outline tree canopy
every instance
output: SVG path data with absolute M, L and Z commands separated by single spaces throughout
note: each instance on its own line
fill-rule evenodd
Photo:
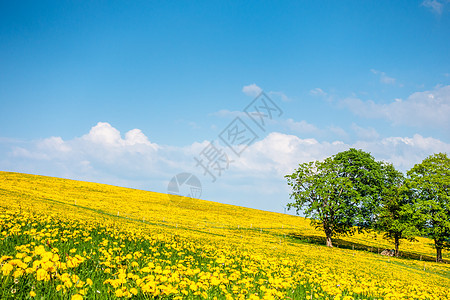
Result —
M 422 234 L 434 240 L 436 251 L 436 261 L 442 262 L 442 249 L 450 247 L 450 160 L 445 153 L 439 153 L 430 156 L 423 160 L 421 164 L 416 164 L 412 169 L 407 172 L 408 178 L 407 182 L 416 212 L 421 224 L 419 228 Z
M 292 174 L 285 176 L 292 189 L 291 199 L 295 201 L 288 204 L 288 208 L 296 208 L 298 213 L 301 209 L 307 217 L 311 217 L 312 224 L 316 227 L 322 227 L 325 233 L 328 246 L 332 247 L 332 237 L 341 234 L 351 234 L 357 229 L 368 228 L 372 221 L 377 199 L 381 189 L 381 179 L 380 166 L 369 153 L 360 150 L 350 149 L 324 160 L 300 164 L 297 170 Z
M 418 218 L 415 216 L 412 204 L 412 200 L 408 196 L 407 189 L 405 189 L 405 178 L 403 174 L 395 169 L 393 165 L 388 163 L 382 163 L 382 190 L 381 194 L 380 205 L 377 210 L 375 228 L 384 232 L 384 237 L 388 239 L 393 239 L 395 247 L 395 255 L 399 257 L 399 247 L 401 239 L 406 239 L 413 240 L 419 233 L 416 227 Z
M 290 197 L 294 201 L 288 204 L 289 209 L 293 208 L 311 218 L 312 225 L 325 231 L 327 246 L 333 247 L 332 239 L 337 235 L 353 233 L 357 230 L 376 230 L 384 232 L 384 237 L 393 240 L 395 245 L 395 254 L 399 256 L 399 244 L 402 239 L 412 239 L 419 235 L 426 236 L 434 240 L 436 251 L 436 261 L 442 261 L 442 250 L 450 247 L 450 159 L 443 153 L 431 155 L 408 171 L 406 177 L 391 164 L 384 162 L 377 162 L 370 153 L 352 148 L 320 161 L 314 161 L 300 164 L 292 174 L 284 176 L 292 190 Z
M 353 189 L 357 192 L 356 196 L 357 198 L 358 208 L 355 215 L 355 226 L 366 229 L 372 227 L 374 220 L 374 214 L 379 202 L 379 198 L 382 190 L 382 173 L 381 164 L 375 160 L 370 153 L 352 148 L 350 149 L 339 153 L 334 156 L 334 160 L 340 165 L 340 172 L 339 176 L 349 178 L 352 183 Z

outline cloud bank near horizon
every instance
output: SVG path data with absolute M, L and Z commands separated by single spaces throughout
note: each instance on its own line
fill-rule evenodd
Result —
M 0 170 L 30 173 L 90 181 L 163 192 L 172 176 L 182 172 L 194 173 L 202 182 L 209 182 L 211 178 L 203 176 L 201 169 L 195 167 L 194 157 L 208 145 L 207 141 L 198 142 L 182 147 L 152 143 L 148 137 L 139 129 L 132 129 L 123 135 L 108 122 L 99 122 L 84 135 L 70 140 L 65 140 L 60 137 L 51 137 L 34 141 L 24 141 L 2 140 L 0 150 L 3 158 L 0 162 Z M 215 201 L 217 195 L 226 195 L 227 191 L 244 196 L 256 195 L 269 197 L 265 200 L 268 207 L 263 206 L 264 202 L 248 204 L 249 206 L 276 211 L 279 210 L 277 202 L 271 206 L 269 198 L 282 192 L 287 197 L 287 191 L 283 176 L 292 172 L 299 163 L 321 159 L 350 148 L 358 148 L 371 153 L 376 159 L 391 162 L 400 170 L 405 171 L 421 161 L 427 156 L 437 152 L 450 152 L 450 144 L 431 137 L 424 137 L 418 134 L 411 137 L 392 137 L 363 140 L 348 144 L 338 140 L 332 141 L 319 141 L 313 138 L 303 139 L 297 136 L 272 131 L 267 136 L 248 147 L 239 158 L 234 156 L 229 168 L 214 184 L 210 184 L 210 190 L 207 195 L 209 200 Z M 262 190 L 260 182 L 265 182 Z

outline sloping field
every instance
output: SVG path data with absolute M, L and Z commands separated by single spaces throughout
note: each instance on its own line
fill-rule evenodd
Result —
M 93 183 L 0 171 L 0 299 L 32 298 L 99 299 L 130 297 L 142 299 L 396 299 L 450 299 L 450 265 L 433 263 L 435 253 L 431 240 L 423 238 L 401 244 L 402 258 L 385 257 L 377 253 L 394 246 L 375 233 L 343 237 L 334 242 L 338 247 L 330 249 L 324 246 L 324 235 L 309 225 L 309 220 L 299 217 L 187 198 Z M 444 251 L 444 259 L 448 261 L 448 253 Z

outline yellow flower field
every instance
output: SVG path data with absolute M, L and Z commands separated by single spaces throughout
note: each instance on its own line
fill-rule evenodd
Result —
M 0 172 L 0 299 L 22 298 L 99 299 L 124 298 L 149 299 L 450 299 L 450 265 L 433 263 L 435 252 L 431 239 L 418 238 L 416 242 L 403 242 L 400 247 L 403 258 L 384 257 L 377 253 L 394 246 L 376 233 L 361 234 L 336 240 L 337 247 L 331 249 L 323 246 L 324 235 L 309 225 L 309 220 L 299 217 L 192 199 L 106 185 L 16 173 Z M 448 261 L 448 253 L 444 251 L 444 259 Z

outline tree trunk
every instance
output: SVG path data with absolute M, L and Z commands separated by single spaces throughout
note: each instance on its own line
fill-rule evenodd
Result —
M 398 236 L 395 236 L 395 256 L 398 257 L 399 255 L 399 246 L 400 240 Z
M 436 262 L 443 262 L 442 255 L 443 242 L 440 240 L 435 238 L 434 241 L 435 241 L 436 255 Z
M 332 242 L 331 235 L 327 234 L 326 237 L 326 246 L 331 247 L 333 247 Z
M 442 248 L 441 248 L 437 246 L 436 247 L 436 262 L 443 262 L 442 255 Z
M 332 231 L 330 227 L 327 223 L 328 222 L 324 222 L 323 225 L 324 230 L 326 237 L 326 246 L 331 247 L 333 247 L 332 242 Z

